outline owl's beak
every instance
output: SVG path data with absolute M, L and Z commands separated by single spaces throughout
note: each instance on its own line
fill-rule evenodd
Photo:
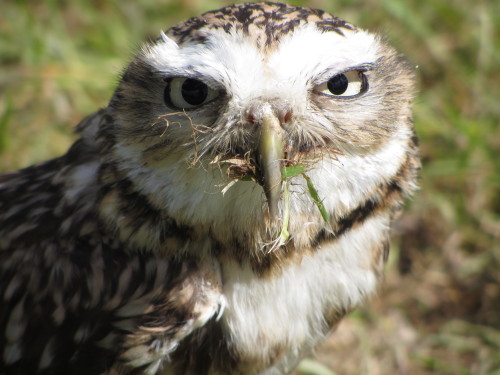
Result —
M 261 133 L 258 148 L 258 160 L 262 184 L 268 203 L 270 223 L 275 223 L 278 218 L 278 204 L 281 196 L 282 178 L 282 166 L 284 157 L 283 138 L 283 130 L 277 117 L 272 111 L 266 111 L 263 116 L 261 122 Z

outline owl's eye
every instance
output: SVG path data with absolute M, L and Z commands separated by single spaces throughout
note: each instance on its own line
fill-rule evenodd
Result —
M 218 95 L 218 91 L 211 88 L 206 84 L 199 80 L 190 78 L 180 77 L 178 78 L 174 78 L 168 81 L 167 87 L 165 88 L 164 99 L 167 105 L 182 109 L 192 109 L 202 105 L 217 97 Z
M 344 73 L 335 75 L 325 82 L 317 86 L 315 90 L 320 93 L 332 97 L 354 97 L 366 91 L 367 85 L 366 78 L 362 72 L 358 71 L 349 71 Z

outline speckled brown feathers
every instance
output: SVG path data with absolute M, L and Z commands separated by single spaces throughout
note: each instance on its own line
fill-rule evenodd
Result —
M 415 189 L 419 167 L 418 146 L 412 122 L 413 74 L 411 67 L 383 40 L 323 11 L 272 3 L 250 3 L 230 6 L 194 17 L 168 30 L 139 51 L 124 72 L 109 105 L 86 118 L 77 127 L 78 139 L 65 155 L 53 160 L 0 176 L 0 374 L 279 375 L 289 373 L 349 313 L 377 291 L 388 254 L 391 223 Z
M 85 175 L 85 184 L 77 195 L 68 194 L 80 178 L 72 178 L 86 168 L 90 170 L 97 157 L 82 139 L 76 143 L 66 155 L 43 164 L 0 177 L 0 220 L 1 224 L 0 279 L 0 326 L 3 330 L 0 340 L 1 354 L 0 373 L 33 374 L 96 374 L 115 368 L 120 373 L 143 370 L 151 366 L 159 367 L 158 356 L 165 357 L 197 324 L 201 324 L 216 314 L 220 300 L 220 283 L 215 266 L 189 258 L 165 260 L 154 255 L 137 253 L 137 248 L 121 241 L 106 231 L 98 212 L 99 202 L 105 198 L 110 188 L 105 181 L 92 180 L 90 171 Z M 154 220 L 154 212 L 146 212 L 148 205 L 141 205 L 143 198 L 131 195 L 125 181 L 115 181 L 115 190 L 124 192 L 123 199 L 133 205 L 122 209 L 125 216 L 129 210 L 141 207 L 135 214 Z M 90 116 L 83 125 L 91 124 L 96 116 Z M 101 175 L 108 174 L 103 165 Z
M 342 34 L 342 29 L 355 30 L 354 26 L 343 20 L 333 16 L 321 10 L 290 6 L 282 3 L 265 2 L 267 3 L 250 3 L 237 6 L 230 6 L 213 11 L 207 12 L 197 17 L 193 17 L 181 25 L 170 28 L 166 33 L 182 44 L 187 40 L 194 43 L 206 40 L 202 30 L 222 29 L 227 33 L 241 31 L 245 36 L 256 37 L 256 43 L 263 47 L 270 48 L 287 34 L 292 32 L 297 27 L 306 23 L 315 25 L 324 32 L 336 32 Z M 262 29 L 262 32 L 253 32 L 253 28 Z

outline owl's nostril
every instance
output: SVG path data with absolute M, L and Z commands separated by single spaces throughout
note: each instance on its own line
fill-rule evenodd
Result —
M 272 108 L 273 112 L 278 119 L 282 128 L 286 128 L 292 120 L 293 114 L 292 110 L 290 106 L 287 102 L 276 102 L 272 104 Z
M 249 123 L 253 125 L 254 123 L 255 125 L 256 120 L 255 115 L 254 117 L 253 113 L 250 112 L 246 114 L 246 118 Z
M 281 102 L 258 102 L 250 106 L 245 113 L 244 117 L 247 123 L 254 125 L 259 125 L 263 118 L 264 112 L 270 109 L 279 121 L 281 127 L 284 128 L 289 125 L 292 119 L 293 115 L 293 111 L 287 103 Z
M 290 122 L 292 118 L 292 112 L 291 110 L 287 110 L 283 115 L 284 116 L 278 116 L 278 117 L 280 120 L 282 126 Z

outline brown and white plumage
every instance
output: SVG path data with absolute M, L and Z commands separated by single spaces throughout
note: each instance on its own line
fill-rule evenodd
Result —
M 412 193 L 419 164 L 411 117 L 412 71 L 396 52 L 378 38 L 322 11 L 271 3 L 253 3 L 232 6 L 204 14 L 173 27 L 151 44 L 145 45 L 125 71 L 109 106 L 84 119 L 77 128 L 80 137 L 65 156 L 0 177 L 0 373 L 81 374 L 286 374 L 348 313 L 376 291 L 388 249 L 389 227 L 404 198 Z M 284 167 L 302 166 L 302 173 L 287 179 L 281 176 Z M 318 208 L 310 188 L 314 187 L 328 218 Z

